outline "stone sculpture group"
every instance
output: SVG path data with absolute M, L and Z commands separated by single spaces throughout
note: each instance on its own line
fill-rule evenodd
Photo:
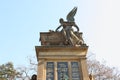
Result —
M 79 35 L 79 27 L 76 25 L 74 17 L 77 11 L 77 7 L 74 7 L 68 14 L 66 18 L 67 18 L 67 21 L 64 21 L 63 18 L 60 18 L 59 23 L 60 21 L 60 26 L 54 31 L 59 32 L 59 30 L 62 26 L 62 30 L 60 31 L 64 37 L 65 39 L 65 44 L 72 45 L 72 46 L 76 46 L 84 44 L 84 42 L 82 38 L 83 37 L 80 37 L 76 36 Z M 77 30 L 76 33 L 73 29 L 74 26 Z

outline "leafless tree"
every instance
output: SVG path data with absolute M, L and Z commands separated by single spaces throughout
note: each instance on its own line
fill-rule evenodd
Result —
M 107 62 L 103 61 L 101 64 L 100 61 L 96 60 L 94 57 L 90 58 L 91 56 L 91 54 L 88 58 L 87 62 L 88 68 L 89 73 L 94 75 L 94 79 L 97 80 L 120 80 L 120 71 L 114 67 L 108 67 L 105 63 Z M 92 55 L 94 56 L 93 53 Z
M 32 75 L 37 73 L 37 62 L 35 61 L 35 57 L 29 57 L 31 56 L 27 57 L 29 65 L 27 66 L 21 66 L 17 67 L 17 70 L 19 73 L 20 74 L 16 77 L 22 80 L 30 80 Z

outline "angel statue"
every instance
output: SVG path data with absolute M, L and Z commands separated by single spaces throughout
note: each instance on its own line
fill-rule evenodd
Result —
M 75 32 L 73 29 L 72 27 L 74 27 L 78 30 L 76 32 L 79 33 L 79 29 L 77 25 L 76 25 L 74 21 L 75 21 L 74 17 L 77 11 L 77 7 L 75 7 L 68 13 L 67 18 L 66 16 L 67 21 L 64 21 L 63 18 L 59 18 L 61 19 L 59 21 L 61 25 L 54 31 L 58 32 L 61 27 L 63 27 L 61 31 L 62 32 L 64 37 L 65 37 L 65 42 L 66 44 L 70 44 L 70 45 L 74 46 L 78 45 L 83 44 L 83 40 L 79 39 L 74 32 Z

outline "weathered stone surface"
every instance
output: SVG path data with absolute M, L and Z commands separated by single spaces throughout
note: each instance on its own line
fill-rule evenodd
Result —
M 65 40 L 61 33 L 59 32 L 43 32 L 45 33 L 40 33 L 40 37 L 41 45 L 58 45 L 63 44 L 64 40 Z
M 65 43 L 65 39 L 61 32 L 43 32 L 45 33 L 40 33 L 40 37 L 41 45 L 47 46 L 50 45 L 67 45 L 69 44 Z M 82 33 L 79 33 L 75 32 L 76 36 L 80 38 L 79 39 L 83 40 L 82 37 Z

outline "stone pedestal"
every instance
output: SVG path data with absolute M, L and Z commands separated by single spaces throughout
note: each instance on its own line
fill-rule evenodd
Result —
M 36 54 L 38 62 L 38 69 L 37 76 L 37 80 L 89 80 L 89 76 L 88 74 L 86 60 L 86 56 L 88 48 L 87 46 L 74 47 L 70 46 L 37 46 L 35 47 L 36 51 Z

